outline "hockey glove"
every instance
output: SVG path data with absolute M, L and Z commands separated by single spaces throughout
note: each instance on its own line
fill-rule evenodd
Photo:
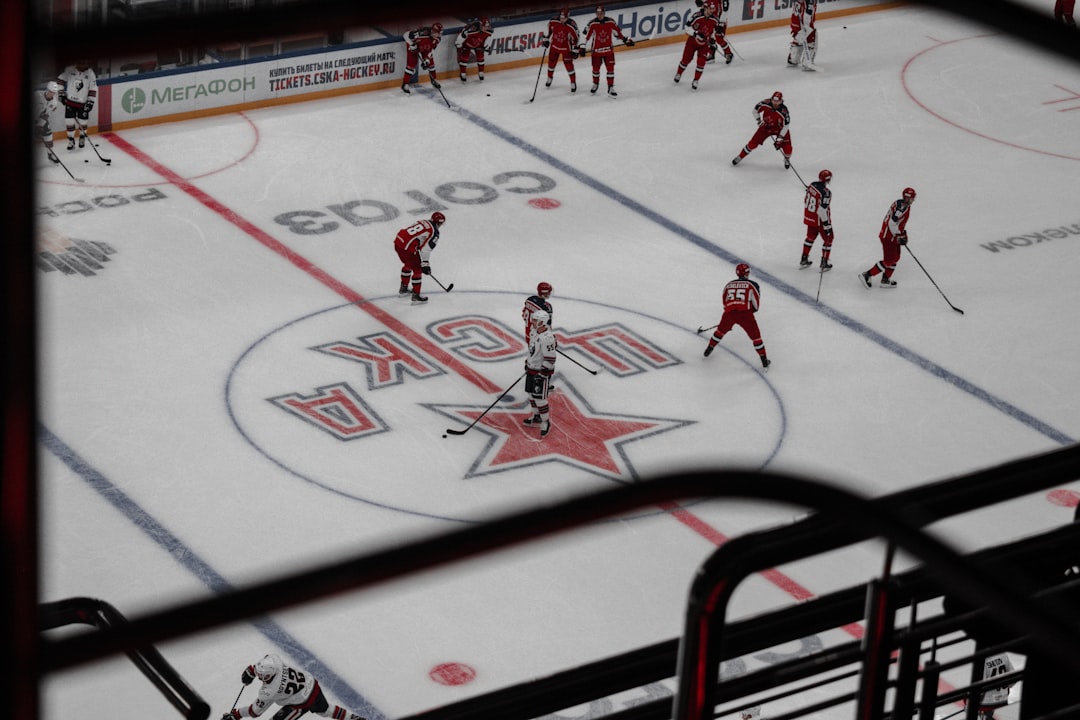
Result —
M 239 720 L 241 717 L 238 710 L 234 708 L 234 709 L 222 715 L 222 720 Z
M 91 111 L 94 105 L 94 100 L 88 99 L 84 104 L 84 110 L 87 114 Z
M 636 44 L 634 40 L 631 38 L 627 38 L 624 42 L 624 44 L 628 47 L 632 47 Z
M 426 275 L 430 275 L 431 273 L 431 269 L 429 265 L 423 265 L 422 268 L 422 273 Z
M 902 232 L 897 236 L 897 240 L 900 245 L 908 245 L 908 238 L 906 232 Z
M 585 58 L 587 53 L 585 46 L 579 46 L 577 52 L 579 58 Z
M 245 668 L 242 674 L 242 682 L 244 686 L 250 685 L 253 681 L 255 677 L 255 671 L 253 666 L 249 665 L 249 666 Z
M 542 41 L 542 45 L 545 49 L 546 48 L 550 46 L 550 42 L 547 38 Z
M 831 236 L 833 233 L 833 229 L 831 223 L 826 223 L 821 226 L 822 234 Z
M 61 104 L 65 104 L 67 99 L 66 89 L 61 88 L 58 93 L 58 99 Z

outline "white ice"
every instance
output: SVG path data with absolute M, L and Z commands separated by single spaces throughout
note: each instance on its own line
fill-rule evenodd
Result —
M 698 91 L 672 83 L 679 47 L 646 45 L 617 57 L 617 99 L 589 94 L 588 64 L 578 61 L 579 91 L 570 95 L 564 71 L 530 103 L 536 68 L 490 73 L 484 83 L 444 80 L 445 96 L 392 90 L 121 132 L 100 140 L 109 168 L 84 151 L 60 154 L 83 186 L 52 166 L 40 172 L 41 222 L 55 244 L 71 238 L 107 244 L 114 252 L 93 277 L 42 272 L 42 600 L 87 596 L 105 599 L 130 617 L 262 579 L 455 529 L 469 522 L 682 468 L 748 466 L 817 477 L 869 498 L 1059 448 L 1080 435 L 1077 305 L 1080 70 L 994 33 L 925 10 L 905 8 L 821 21 L 817 74 L 787 68 L 784 29 L 734 34 L 735 63 L 708 65 Z M 272 650 L 317 673 L 330 696 L 372 718 L 401 716 L 679 635 L 689 580 L 719 541 L 802 517 L 807 509 L 750 502 L 688 502 L 681 514 L 647 511 L 401 582 L 161 645 L 161 651 L 220 714 L 230 708 L 243 666 Z M 437 342 L 430 332 L 456 318 L 482 318 L 518 337 L 521 302 L 541 279 L 553 283 L 557 330 L 618 327 L 662 350 L 669 362 L 633 358 L 633 372 L 591 375 L 560 357 L 555 394 L 593 414 L 656 424 L 648 434 L 581 459 L 596 438 L 569 434 L 560 418 L 533 461 L 478 467 L 498 433 L 481 425 L 461 438 L 440 438 L 447 427 L 463 427 L 521 373 L 521 357 L 447 364 L 429 352 L 480 337 Z M 126 659 L 52 675 L 44 687 L 45 717 L 166 716 L 172 712 Z M 871 543 L 753 579 L 737 596 L 733 614 L 743 616 L 864 581 L 881 569 L 882 546 Z M 942 523 L 939 532 L 958 548 L 983 548 L 1069 521 L 1080 484 Z M 432 267 L 450 294 L 426 279 L 427 307 L 412 306 L 396 294 L 399 267 L 390 239 L 446 183 L 460 183 Z M 270 400 L 337 383 L 355 390 L 387 431 L 347 442 L 298 420 Z M 763 375 L 746 335 L 734 330 L 708 360 L 696 329 L 720 320 L 720 290 L 743 260 L 763 287 L 760 323 L 773 367 Z M 361 366 L 312 348 L 384 335 L 407 338 L 436 370 L 373 387 Z M 825 166 L 833 171 L 835 241 L 832 272 L 799 271 L 803 186 Z M 906 185 L 919 191 L 909 226 L 910 246 L 938 287 L 909 255 L 900 260 L 896 290 L 863 289 L 855 275 L 881 258 L 877 234 L 884 211 Z M 753 133 L 752 105 L 779 89 L 792 112 L 795 175 L 765 146 L 734 169 L 729 162 Z M 317 211 L 340 226 L 324 234 L 296 234 L 274 218 L 293 211 Z M 556 186 L 542 193 L 512 193 L 496 176 L 516 170 L 550 177 Z M 444 686 L 428 676 L 441 663 L 463 663 L 477 672 L 470 684 Z M 356 217 L 378 217 L 390 205 L 399 217 L 353 226 L 327 208 L 360 200 Z M 155 187 L 165 199 L 132 202 Z

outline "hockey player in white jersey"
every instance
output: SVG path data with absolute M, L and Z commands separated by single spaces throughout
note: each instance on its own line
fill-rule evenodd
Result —
M 87 60 L 80 60 L 68 67 L 57 77 L 61 88 L 61 100 L 65 108 L 65 122 L 68 141 L 67 150 L 74 150 L 76 145 L 76 129 L 78 129 L 78 147 L 84 147 L 90 113 L 97 99 L 97 85 L 96 74 Z
M 59 93 L 61 88 L 58 83 L 50 81 L 46 84 L 46 89 L 37 97 L 36 122 L 40 138 L 46 149 L 48 159 L 54 163 L 60 162 L 53 150 L 53 137 L 51 123 L 51 117 L 60 107 Z
M 267 654 L 260 660 L 244 669 L 241 679 L 244 685 L 250 685 L 256 677 L 263 683 L 254 702 L 246 706 L 234 708 L 222 716 L 222 720 L 235 720 L 246 717 L 259 717 L 272 704 L 281 705 L 280 709 L 273 716 L 273 720 L 295 720 L 305 714 L 310 713 L 339 720 L 365 720 L 361 716 L 337 705 L 330 705 L 317 680 L 311 674 L 289 666 L 276 654 Z
M 525 390 L 529 393 L 533 415 L 524 421 L 526 425 L 539 425 L 541 438 L 548 434 L 551 426 L 548 396 L 556 358 L 557 341 L 549 326 L 550 320 L 549 314 L 541 309 L 531 313 L 532 330 L 528 350 L 529 354 L 525 362 L 526 378 Z

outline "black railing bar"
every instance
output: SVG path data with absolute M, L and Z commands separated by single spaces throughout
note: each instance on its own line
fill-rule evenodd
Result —
M 678 640 L 672 639 L 612 658 L 607 658 L 544 678 L 501 689 L 411 715 L 409 720 L 459 720 L 469 717 L 481 706 L 505 713 L 528 713 L 524 708 L 533 708 L 542 713 L 553 713 L 569 704 L 576 705 L 595 699 L 598 693 L 607 696 L 670 678 L 675 675 Z M 810 602 L 791 606 L 731 623 L 728 628 L 729 647 L 735 657 L 766 649 L 771 645 L 762 639 L 783 635 L 789 638 L 815 634 L 859 619 L 865 607 L 865 586 L 855 586 L 817 597 Z M 996 558 L 1001 555 L 1011 558 L 1062 545 L 1062 534 L 1068 534 L 1073 526 L 1067 526 L 1002 546 L 984 549 L 967 556 L 981 563 L 989 556 Z M 940 590 L 927 578 L 923 568 L 917 567 L 893 576 L 901 593 L 910 598 L 925 599 L 940 596 Z M 641 714 L 641 705 L 617 711 L 614 715 L 624 720 L 633 720 Z M 958 637 L 938 646 L 943 648 L 966 641 L 965 637 Z M 650 719 L 655 720 L 665 714 L 670 718 L 670 709 L 663 709 Z M 601 680 L 609 676 L 618 676 L 614 681 Z M 546 696 L 556 694 L 554 702 Z
M 131 661 L 151 682 L 165 698 L 183 715 L 191 720 L 206 718 L 210 710 L 209 704 L 199 695 L 154 647 L 142 647 L 127 650 L 126 654 Z M 91 625 L 103 630 L 123 625 L 126 621 L 122 613 L 109 603 L 98 599 L 82 597 L 75 597 L 39 605 L 38 623 L 41 630 L 46 631 L 77 623 Z
M 842 489 L 819 485 L 816 498 L 801 494 L 811 486 L 793 483 L 787 488 L 789 504 L 819 508 L 827 521 L 840 519 L 864 532 L 890 540 L 922 562 L 945 590 L 973 607 L 990 606 L 994 618 L 1014 632 L 1032 634 L 1032 642 L 1070 668 L 1080 671 L 1080 630 L 1056 612 L 1040 614 L 1031 601 L 1010 585 L 996 583 L 974 572 L 959 553 L 917 527 L 925 518 L 918 513 L 863 500 Z M 752 573 L 817 554 L 811 542 L 797 543 L 800 533 L 769 531 L 740 536 L 721 546 L 703 565 L 692 586 L 679 660 L 679 686 L 674 715 L 681 720 L 701 720 L 713 700 L 706 678 L 717 669 L 724 654 L 722 638 L 728 604 L 735 589 Z M 1076 448 L 1071 448 L 1063 464 L 1077 457 Z M 1044 476 L 1031 484 L 1048 482 Z M 1029 472 L 1034 464 L 1023 466 Z M 1005 478 L 997 476 L 999 486 Z

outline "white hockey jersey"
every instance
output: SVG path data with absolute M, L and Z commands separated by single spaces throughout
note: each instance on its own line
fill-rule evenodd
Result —
M 58 81 L 65 92 L 69 105 L 84 105 L 88 100 L 97 101 L 97 87 L 96 74 L 93 69 L 88 67 L 84 70 L 80 70 L 74 65 L 69 65 L 58 77 Z

